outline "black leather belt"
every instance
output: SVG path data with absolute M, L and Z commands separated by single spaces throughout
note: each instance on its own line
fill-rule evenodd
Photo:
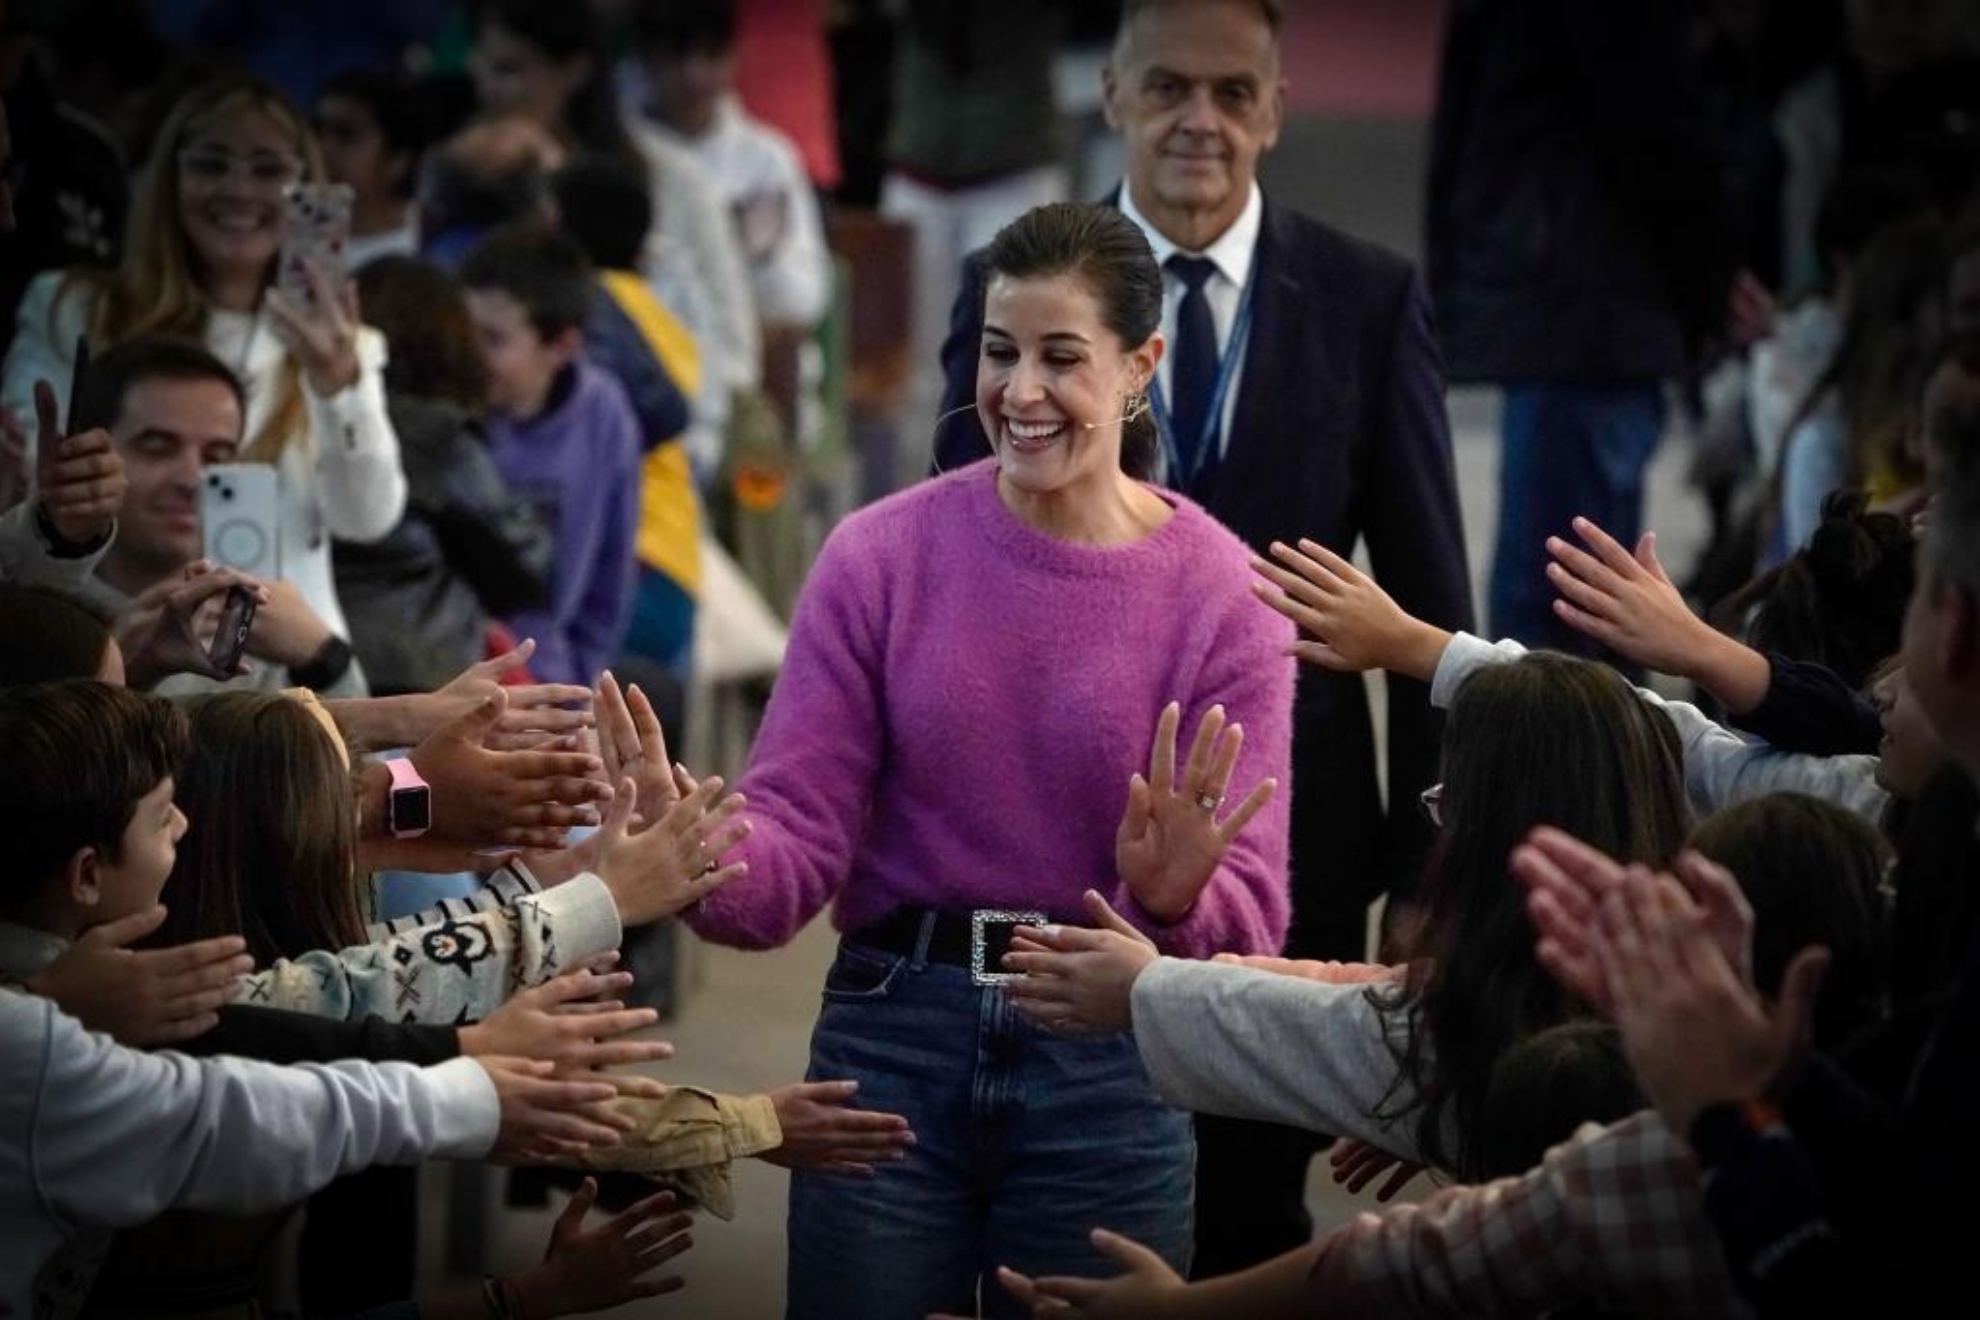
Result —
M 969 969 L 978 984 L 995 984 L 1013 978 L 1001 965 L 1002 954 L 1008 950 L 1015 926 L 1034 925 L 1050 920 L 1046 914 L 1036 911 L 983 909 L 967 911 L 901 907 L 880 920 L 844 935 L 845 942 L 904 956 L 921 955 L 926 961 Z M 922 944 L 924 928 L 927 933 L 925 951 Z

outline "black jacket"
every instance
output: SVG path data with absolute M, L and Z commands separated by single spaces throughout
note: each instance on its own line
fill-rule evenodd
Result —
M 1719 147 L 1686 45 L 1687 7 L 1662 0 L 1457 0 L 1447 30 L 1433 131 L 1425 260 L 1451 380 L 1463 382 L 1627 383 L 1673 378 L 1683 371 L 1698 339 L 1722 322 L 1737 241 Z
M 395 395 L 389 401 L 390 418 L 398 435 L 409 489 L 406 513 L 400 523 L 383 541 L 363 545 L 339 541 L 333 548 L 338 593 L 350 626 L 352 644 L 377 695 L 424 692 L 441 686 L 483 655 L 488 618 L 541 604 L 548 590 L 554 537 L 531 506 L 511 496 L 471 419 L 456 405 Z

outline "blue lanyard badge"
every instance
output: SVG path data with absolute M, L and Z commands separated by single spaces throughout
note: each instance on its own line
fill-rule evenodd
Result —
M 1231 332 L 1220 356 L 1209 402 L 1202 419 L 1202 430 L 1194 451 L 1194 464 L 1185 472 L 1174 431 L 1174 421 L 1159 379 L 1151 381 L 1148 394 L 1162 444 L 1172 489 L 1187 490 L 1208 463 L 1208 454 L 1221 451 L 1220 436 L 1226 398 L 1248 335 L 1257 276 L 1255 259 L 1254 266 L 1241 293 Z

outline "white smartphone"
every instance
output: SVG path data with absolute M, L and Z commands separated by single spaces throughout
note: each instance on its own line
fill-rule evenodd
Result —
M 262 463 L 213 464 L 204 470 L 200 492 L 200 512 L 204 556 L 217 564 L 237 568 L 260 579 L 280 578 L 280 511 L 277 469 Z
M 285 189 L 282 223 L 282 240 L 277 273 L 278 287 L 300 306 L 314 306 L 315 298 L 307 269 L 312 263 L 327 259 L 341 273 L 344 268 L 344 251 L 349 235 L 354 192 L 348 184 L 296 183 Z

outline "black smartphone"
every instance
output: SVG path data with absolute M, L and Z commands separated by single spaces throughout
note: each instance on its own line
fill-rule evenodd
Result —
M 218 625 L 209 649 L 208 659 L 221 674 L 230 675 L 234 673 L 242 657 L 258 607 L 254 595 L 247 587 L 236 585 L 228 590 L 221 611 Z
M 61 419 L 61 432 L 64 437 L 77 434 L 76 419 L 81 401 L 83 387 L 90 362 L 90 352 L 87 336 L 79 334 L 77 338 L 71 384 L 66 412 Z

